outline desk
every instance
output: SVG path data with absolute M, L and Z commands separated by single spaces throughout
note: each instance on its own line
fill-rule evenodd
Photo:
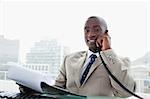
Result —
M 16 97 L 14 98 L 17 99 L 126 99 L 124 98 L 114 97 L 100 96 L 83 96 L 85 97 L 81 96 L 67 95 L 57 95 L 43 94 L 28 95 L 26 94 L 21 94 Z
M 61 99 L 126 99 L 124 98 L 115 97 L 101 96 L 89 96 L 85 97 L 73 96 L 62 96 Z
M 114 97 L 102 96 L 84 96 L 70 95 L 71 94 L 65 95 L 58 95 L 54 94 L 56 95 L 48 94 L 34 93 L 35 94 L 27 93 L 20 93 L 6 92 L 0 92 L 0 98 L 5 99 L 127 99 L 125 98 Z

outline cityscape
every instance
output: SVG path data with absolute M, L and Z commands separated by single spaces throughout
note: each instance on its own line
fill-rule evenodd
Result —
M 11 91 L 19 91 L 18 88 L 18 86 L 15 82 L 8 79 L 7 78 L 7 74 L 9 66 L 13 63 L 20 64 L 20 66 L 34 70 L 36 70 L 46 74 L 49 74 L 52 80 L 54 81 L 58 73 L 59 68 L 62 62 L 65 55 L 69 54 L 70 51 L 68 47 L 63 46 L 59 44 L 58 44 L 57 40 L 53 39 L 49 40 L 41 40 L 37 42 L 34 43 L 34 44 L 26 54 L 25 62 L 24 63 L 20 63 L 19 60 L 19 40 L 10 40 L 1 35 L 0 38 L 0 88 L 1 86 L 0 90 L 7 90 L 8 92 L 8 88 Z M 132 62 L 130 72 L 135 80 L 137 85 L 136 92 L 142 94 L 140 93 L 146 94 L 150 94 L 150 52 L 147 52 L 145 55 L 139 58 Z M 10 88 L 9 86 L 11 86 L 11 90 Z
M 54 80 L 58 73 L 59 67 L 60 66 L 62 61 L 63 61 L 64 56 L 68 54 L 69 52 L 69 48 L 61 45 L 56 42 L 58 41 L 54 39 L 47 41 L 49 40 L 42 40 L 38 42 L 35 42 L 33 47 L 31 48 L 29 52 L 26 53 L 26 55 L 25 62 L 21 63 L 19 61 L 19 40 L 10 40 L 3 37 L 5 36 L 1 35 L 0 38 L 0 84 L 0 90 L 6 90 L 11 89 L 8 87 L 9 83 L 9 82 L 16 86 L 16 85 L 14 82 L 7 79 L 7 75 L 8 69 L 11 64 L 19 64 L 19 65 L 30 69 L 39 71 L 46 74 L 49 74 L 52 80 Z M 6 84 L 5 88 L 4 85 L 4 84 Z M 17 86 L 15 90 L 18 88 Z M 12 90 L 14 90 L 13 88 Z
M 58 74 L 59 69 L 62 63 L 65 56 L 70 53 L 79 51 L 88 50 L 84 38 L 84 27 L 86 20 L 89 16 L 99 16 L 105 19 L 107 23 L 109 32 L 108 32 L 111 38 L 111 45 L 112 49 L 116 52 L 118 56 L 128 57 L 131 61 L 131 67 L 129 72 L 133 77 L 136 82 L 136 93 L 142 96 L 146 99 L 149 99 L 150 95 L 150 30 L 150 2 L 148 1 L 138 0 L 140 1 L 132 0 L 128 1 L 124 0 L 119 1 L 113 0 L 73 0 L 73 2 L 64 0 L 4 0 L 0 0 L 0 92 L 10 91 L 19 92 L 19 86 L 13 81 L 7 78 L 8 73 L 8 69 L 13 65 L 18 65 L 22 67 L 40 72 L 44 74 L 48 75 L 53 84 Z

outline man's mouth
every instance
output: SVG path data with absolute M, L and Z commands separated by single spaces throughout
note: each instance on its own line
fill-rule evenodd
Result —
M 88 40 L 86 41 L 90 44 L 95 44 L 96 42 L 96 40 Z

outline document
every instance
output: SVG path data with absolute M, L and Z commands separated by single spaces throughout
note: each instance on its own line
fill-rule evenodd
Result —
M 19 84 L 20 84 L 29 88 L 38 92 L 43 93 L 47 93 L 61 95 L 66 95 L 64 94 L 68 95 L 66 94 L 76 95 L 72 93 L 71 93 L 67 90 L 54 86 L 51 85 L 51 78 L 50 80 L 48 75 L 47 77 L 47 75 L 37 71 L 33 70 L 20 66 L 11 66 L 8 71 L 8 73 L 7 78 L 15 81 Z

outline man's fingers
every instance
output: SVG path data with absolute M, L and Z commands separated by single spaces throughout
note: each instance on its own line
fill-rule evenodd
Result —
M 102 50 L 110 49 L 111 47 L 110 48 L 111 44 L 110 45 L 111 41 L 110 43 L 111 39 L 111 37 L 107 34 L 109 33 L 105 33 L 101 36 L 98 36 L 97 39 L 96 43 L 97 47 L 99 43 L 99 48 L 100 46 Z
M 101 46 L 98 47 L 102 46 L 103 37 L 101 36 L 100 35 L 97 39 L 96 43 Z

